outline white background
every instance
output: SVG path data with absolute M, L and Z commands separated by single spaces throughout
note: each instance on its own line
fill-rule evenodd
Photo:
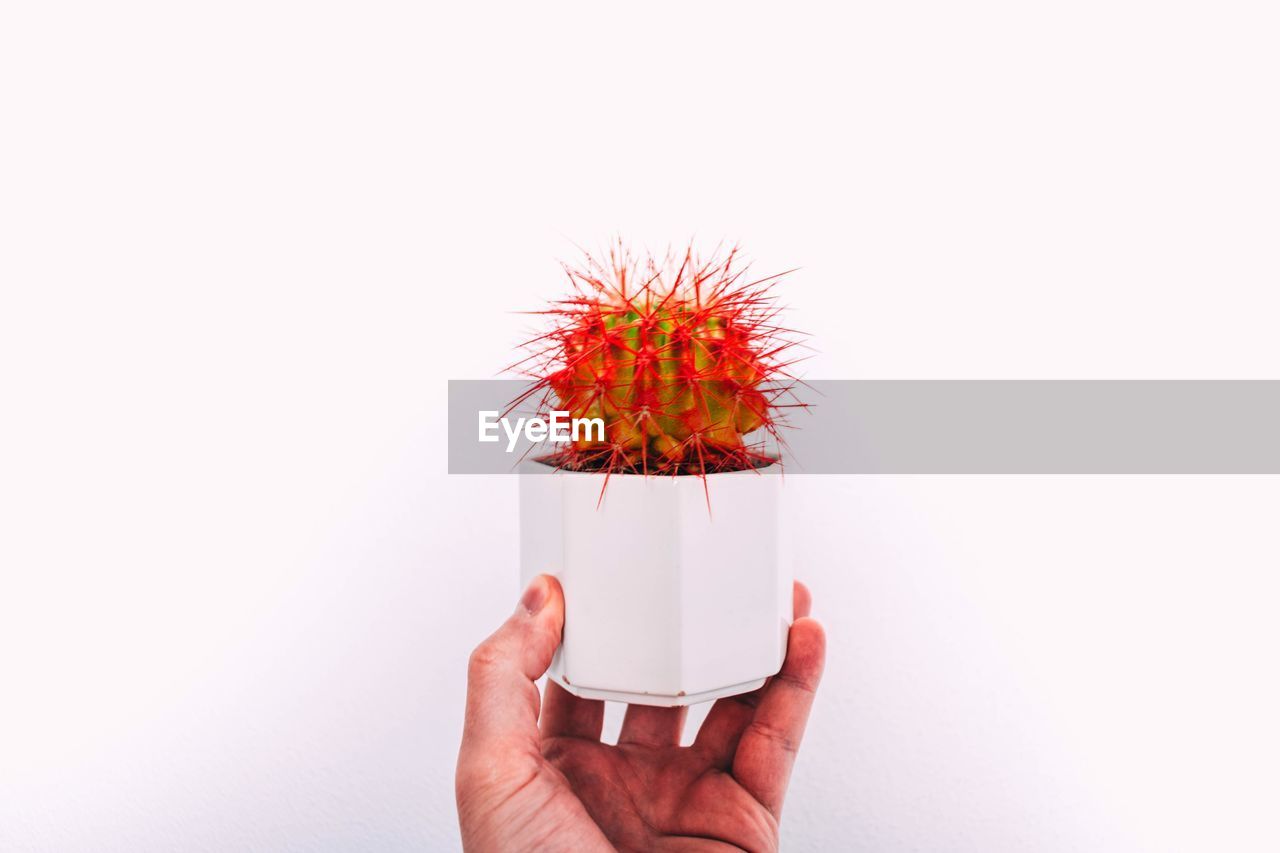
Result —
M 515 483 L 505 478 L 449 478 L 444 472 L 445 379 L 489 377 L 508 362 L 531 309 L 561 288 L 555 261 L 619 232 L 637 244 L 740 239 L 764 273 L 801 265 L 783 293 L 821 351 L 807 369 L 817 378 L 1279 378 L 1280 31 L 1273 3 L 887 3 L 847 8 L 533 4 L 439 8 L 407 3 L 5 4 L 0 35 L 0 850 L 449 850 L 457 847 L 451 783 L 468 651 L 516 602 Z M 1280 485 L 1276 478 L 914 478 L 792 479 L 803 568 L 831 637 L 830 662 L 783 820 L 785 847 L 799 851 L 1263 851 L 1280 847 L 1276 668 Z

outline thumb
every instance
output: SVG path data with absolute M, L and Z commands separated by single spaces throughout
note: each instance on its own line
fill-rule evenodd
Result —
M 462 747 L 498 740 L 527 739 L 536 746 L 538 734 L 539 695 L 535 681 L 545 673 L 560 642 L 564 619 L 564 602 L 560 584 L 550 575 L 538 575 L 526 589 L 515 611 L 501 627 L 474 650 L 469 660 L 467 701 Z

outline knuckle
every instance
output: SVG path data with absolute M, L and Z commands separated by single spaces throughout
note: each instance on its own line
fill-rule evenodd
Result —
M 468 678 L 480 677 L 496 668 L 502 659 L 495 643 L 490 639 L 483 642 L 472 651 L 468 663 Z
M 792 672 L 784 671 L 775 676 L 775 680 L 805 693 L 814 694 L 817 689 L 817 684 L 816 680 L 805 675 Z
M 799 744 L 795 738 L 786 730 L 777 726 L 756 720 L 752 722 L 751 727 L 758 736 L 776 746 L 786 754 L 795 755 L 798 751 Z

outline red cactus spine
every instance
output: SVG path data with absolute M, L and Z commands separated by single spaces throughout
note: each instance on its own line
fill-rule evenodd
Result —
M 528 344 L 533 353 L 526 373 L 537 380 L 533 392 L 542 411 L 565 410 L 574 418 L 600 418 L 605 424 L 604 439 L 586 434 L 544 460 L 564 469 L 610 473 L 695 474 L 751 469 L 777 461 L 748 436 L 761 430 L 777 439 L 783 398 L 793 385 L 782 356 L 794 345 L 794 334 L 774 324 L 779 310 L 770 289 L 783 274 L 750 281 L 735 249 L 704 262 L 696 258 L 691 247 L 681 256 L 647 257 L 640 263 L 619 244 L 610 251 L 607 266 L 588 255 L 582 267 L 565 267 L 575 292 L 543 313 L 553 318 L 553 329 Z

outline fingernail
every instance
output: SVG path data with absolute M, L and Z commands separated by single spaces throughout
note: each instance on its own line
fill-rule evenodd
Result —
M 543 576 L 537 576 L 525 591 L 521 599 L 521 604 L 530 615 L 535 614 L 545 605 L 548 595 L 547 584 Z

